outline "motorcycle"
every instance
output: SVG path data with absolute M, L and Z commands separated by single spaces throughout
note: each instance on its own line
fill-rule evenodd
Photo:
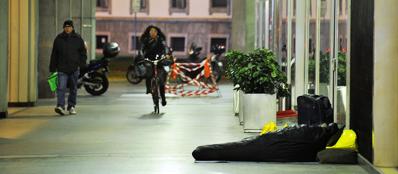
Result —
M 129 83 L 130 82 L 132 84 L 139 84 L 145 77 L 146 70 L 144 64 L 140 64 L 140 61 L 138 61 L 143 59 L 142 54 L 141 56 L 140 54 L 135 57 L 134 58 L 133 63 L 129 65 L 128 69 L 126 73 L 126 77 Z
M 85 89 L 85 90 L 92 95 L 95 96 L 101 95 L 106 92 L 109 86 L 109 81 L 107 75 L 109 71 L 108 67 L 109 63 L 109 59 L 118 55 L 120 51 L 120 48 L 118 44 L 114 42 L 112 42 L 104 45 L 103 52 L 103 56 L 101 59 L 97 60 L 91 60 L 87 66 L 87 67 L 80 70 L 80 74 L 78 80 L 77 87 L 80 89 L 83 85 Z
M 223 76 L 224 70 L 223 64 L 220 59 L 221 59 L 221 56 L 226 50 L 224 45 L 215 45 L 211 50 L 211 51 L 213 54 L 211 58 L 211 65 L 214 78 L 215 76 L 216 82 L 219 82 Z
M 221 45 L 216 45 L 211 48 L 210 52 L 213 53 L 210 60 L 211 60 L 211 66 L 213 75 L 215 78 L 216 82 L 219 82 L 221 79 L 224 71 L 223 64 L 220 60 L 221 59 L 221 55 L 225 52 L 225 46 Z M 195 43 L 192 43 L 189 52 L 188 61 L 194 63 L 198 63 L 204 60 L 206 58 L 200 58 L 199 56 L 202 49 L 202 47 L 198 47 Z M 201 71 L 203 69 L 198 69 L 198 72 L 190 72 L 186 72 L 186 74 L 192 78 L 194 78 L 195 77 L 197 73 Z
M 147 69 L 145 64 L 143 61 L 144 59 L 142 55 L 140 54 L 138 54 L 134 59 L 132 64 L 130 64 L 126 73 L 126 79 L 132 84 L 139 84 L 142 80 L 146 78 Z M 172 48 L 168 48 L 169 52 L 168 55 L 172 57 L 173 51 L 173 49 Z M 164 67 L 166 71 L 170 71 L 170 67 L 168 66 L 166 66 Z

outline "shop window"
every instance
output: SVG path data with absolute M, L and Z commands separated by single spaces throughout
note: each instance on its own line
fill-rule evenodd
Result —
M 171 37 L 170 40 L 170 45 L 172 49 L 176 52 L 185 52 L 185 37 Z
M 130 37 L 130 46 L 131 44 L 130 50 L 140 50 L 141 48 L 140 37 L 138 36 L 134 36 L 134 35 Z
M 227 38 L 221 38 L 217 37 L 215 38 L 211 38 L 210 45 L 210 50 L 216 46 L 220 46 L 221 45 L 226 47 L 227 42 Z
M 102 49 L 105 44 L 109 42 L 109 36 L 107 35 L 96 35 L 96 49 L 100 50 L 101 49 Z

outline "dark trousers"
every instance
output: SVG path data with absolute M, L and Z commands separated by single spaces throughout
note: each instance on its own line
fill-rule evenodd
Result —
M 58 72 L 58 77 L 57 96 L 57 106 L 59 106 L 63 108 L 65 107 L 65 94 L 68 87 L 69 87 L 68 105 L 68 109 L 69 108 L 76 105 L 77 91 L 77 83 L 79 74 L 79 70 L 76 71 L 70 74 L 61 72 Z

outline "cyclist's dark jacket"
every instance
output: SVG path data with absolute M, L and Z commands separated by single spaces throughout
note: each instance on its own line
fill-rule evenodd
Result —
M 152 60 L 154 60 L 157 54 L 158 55 L 160 56 L 168 53 L 168 51 L 164 35 L 157 27 L 151 26 L 147 28 L 147 29 L 141 37 L 140 41 L 142 46 L 141 49 L 144 58 L 148 58 Z M 156 28 L 158 31 L 158 35 L 157 39 L 151 39 L 150 35 L 149 34 L 149 29 L 152 28 Z M 160 58 L 159 56 L 158 60 Z
M 149 59 L 153 60 L 157 57 L 155 56 L 158 55 L 160 56 L 165 54 L 166 52 L 166 44 L 164 40 L 159 37 L 155 40 L 152 40 L 149 38 L 142 39 L 141 44 L 142 42 L 142 52 L 145 58 L 149 58 Z M 160 58 L 159 56 L 158 60 Z

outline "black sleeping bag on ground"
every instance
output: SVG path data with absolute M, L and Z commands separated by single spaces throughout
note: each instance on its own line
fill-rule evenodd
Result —
M 195 149 L 192 154 L 195 160 L 202 161 L 252 161 L 275 162 L 309 162 L 316 161 L 317 153 L 325 148 L 330 137 L 336 133 L 338 129 L 337 124 L 333 123 L 325 127 L 317 126 L 307 126 L 307 125 L 288 127 L 275 132 L 267 133 L 263 135 L 251 137 L 238 142 L 200 146 Z

